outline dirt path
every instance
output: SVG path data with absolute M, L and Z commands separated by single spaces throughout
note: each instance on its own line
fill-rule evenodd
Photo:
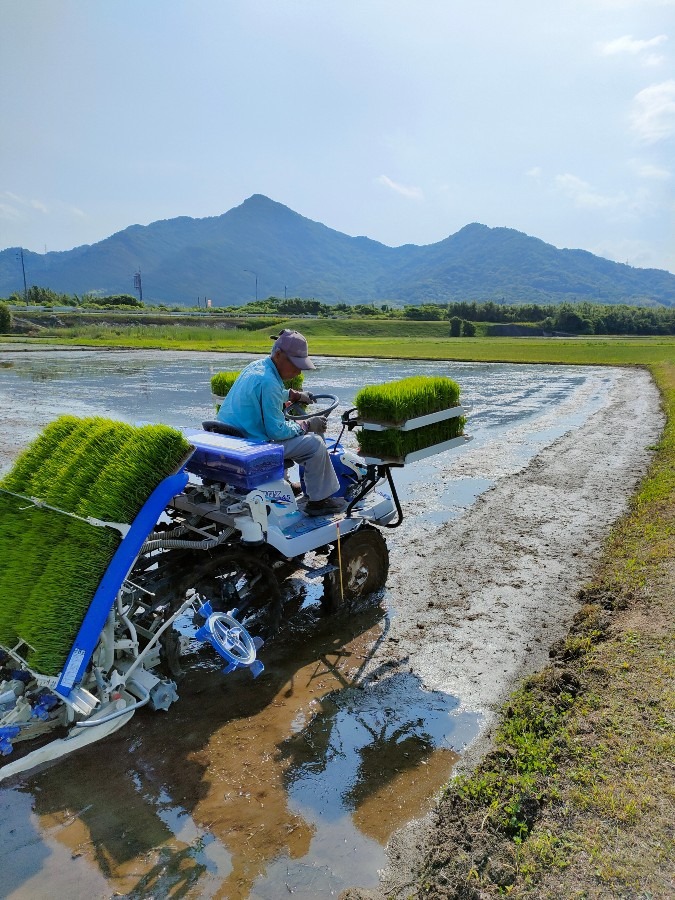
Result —
M 657 440 L 663 426 L 657 390 L 647 373 L 631 371 L 619 373 L 611 391 L 608 405 L 593 415 L 580 429 L 569 433 L 540 453 L 524 471 L 500 481 L 458 519 L 407 543 L 393 555 L 388 595 L 395 609 L 388 640 L 372 661 L 372 672 L 389 658 L 392 673 L 403 667 L 418 674 L 425 686 L 458 696 L 466 708 L 484 712 L 486 725 L 479 738 L 464 752 L 462 766 L 469 766 L 487 750 L 497 708 L 522 677 L 547 664 L 551 644 L 566 634 L 576 609 L 575 592 L 589 576 L 611 525 L 626 509 L 628 500 L 651 460 L 648 447 Z M 410 871 L 418 861 L 428 819 L 411 823 L 390 842 L 391 871 L 385 873 L 380 892 L 364 891 L 362 897 L 405 897 Z M 456 474 L 469 467 L 475 476 L 480 466 L 468 456 L 458 464 Z

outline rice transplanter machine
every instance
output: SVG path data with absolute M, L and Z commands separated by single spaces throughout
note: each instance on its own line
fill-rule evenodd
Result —
M 187 656 L 208 645 L 222 660 L 224 674 L 247 668 L 255 678 L 265 669 L 259 650 L 278 631 L 293 605 L 288 589 L 292 575 L 323 580 L 322 606 L 330 614 L 383 588 L 388 574 L 388 552 L 383 530 L 400 525 L 403 515 L 392 475 L 393 469 L 464 444 L 470 438 L 462 433 L 464 408 L 457 405 L 396 424 L 368 421 L 353 408 L 342 413 L 340 438 L 326 440 L 347 509 L 338 514 L 310 518 L 286 477 L 281 445 L 255 443 L 223 431 L 218 421 L 182 430 L 187 450 L 177 465 L 155 485 L 129 523 L 113 522 L 31 494 L 30 485 L 19 491 L 11 478 L 0 483 L 0 501 L 10 503 L 12 519 L 0 540 L 28 514 L 60 519 L 86 529 L 115 533 L 116 545 L 99 581 L 85 600 L 63 651 L 50 666 L 40 663 L 40 642 L 50 636 L 35 630 L 4 640 L 0 631 L 0 764 L 0 779 L 34 768 L 111 734 L 129 721 L 142 706 L 165 711 L 178 699 L 177 683 Z M 396 457 L 347 450 L 340 441 L 346 429 L 414 431 L 455 419 L 455 436 Z M 296 409 L 294 417 L 331 413 L 339 402 L 331 394 L 313 398 L 323 409 Z M 72 593 L 57 596 L 49 610 L 69 608 Z M 84 420 L 78 427 L 100 429 L 102 420 Z M 7 597 L 0 596 L 0 626 Z M 16 597 L 17 620 L 21 618 L 21 602 Z

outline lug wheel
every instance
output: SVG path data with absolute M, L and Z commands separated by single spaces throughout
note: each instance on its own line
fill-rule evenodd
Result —
M 250 552 L 228 549 L 205 561 L 195 572 L 186 588 L 191 587 L 203 598 L 210 601 L 214 612 L 223 613 L 236 609 L 236 620 L 252 635 L 268 639 L 279 630 L 281 619 L 281 597 L 279 587 L 272 569 Z
M 324 595 L 322 601 L 324 608 L 332 614 L 341 608 L 382 589 L 386 582 L 389 565 L 389 555 L 386 543 L 381 533 L 373 527 L 365 526 L 341 540 L 340 549 L 336 543 L 330 553 L 327 561 L 337 568 L 324 577 Z M 342 572 L 342 579 L 340 575 L 340 567 Z

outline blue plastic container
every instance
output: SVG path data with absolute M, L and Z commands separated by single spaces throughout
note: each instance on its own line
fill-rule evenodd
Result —
M 185 468 L 189 472 L 209 480 L 223 482 L 237 489 L 245 491 L 251 490 L 266 482 L 284 478 L 284 456 L 283 447 L 279 444 L 259 443 L 209 432 L 191 432 L 185 436 L 196 449 Z

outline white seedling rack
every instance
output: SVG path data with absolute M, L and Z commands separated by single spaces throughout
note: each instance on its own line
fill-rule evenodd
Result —
M 402 423 L 397 424 L 377 422 L 358 418 L 356 423 L 365 430 L 376 431 L 385 431 L 389 430 L 410 431 L 453 418 L 465 415 L 466 409 L 459 405 L 444 410 L 409 419 Z M 371 464 L 405 465 L 465 444 L 472 439 L 470 435 L 461 435 L 452 439 L 407 454 L 403 457 L 379 457 L 360 454 L 366 463 Z

